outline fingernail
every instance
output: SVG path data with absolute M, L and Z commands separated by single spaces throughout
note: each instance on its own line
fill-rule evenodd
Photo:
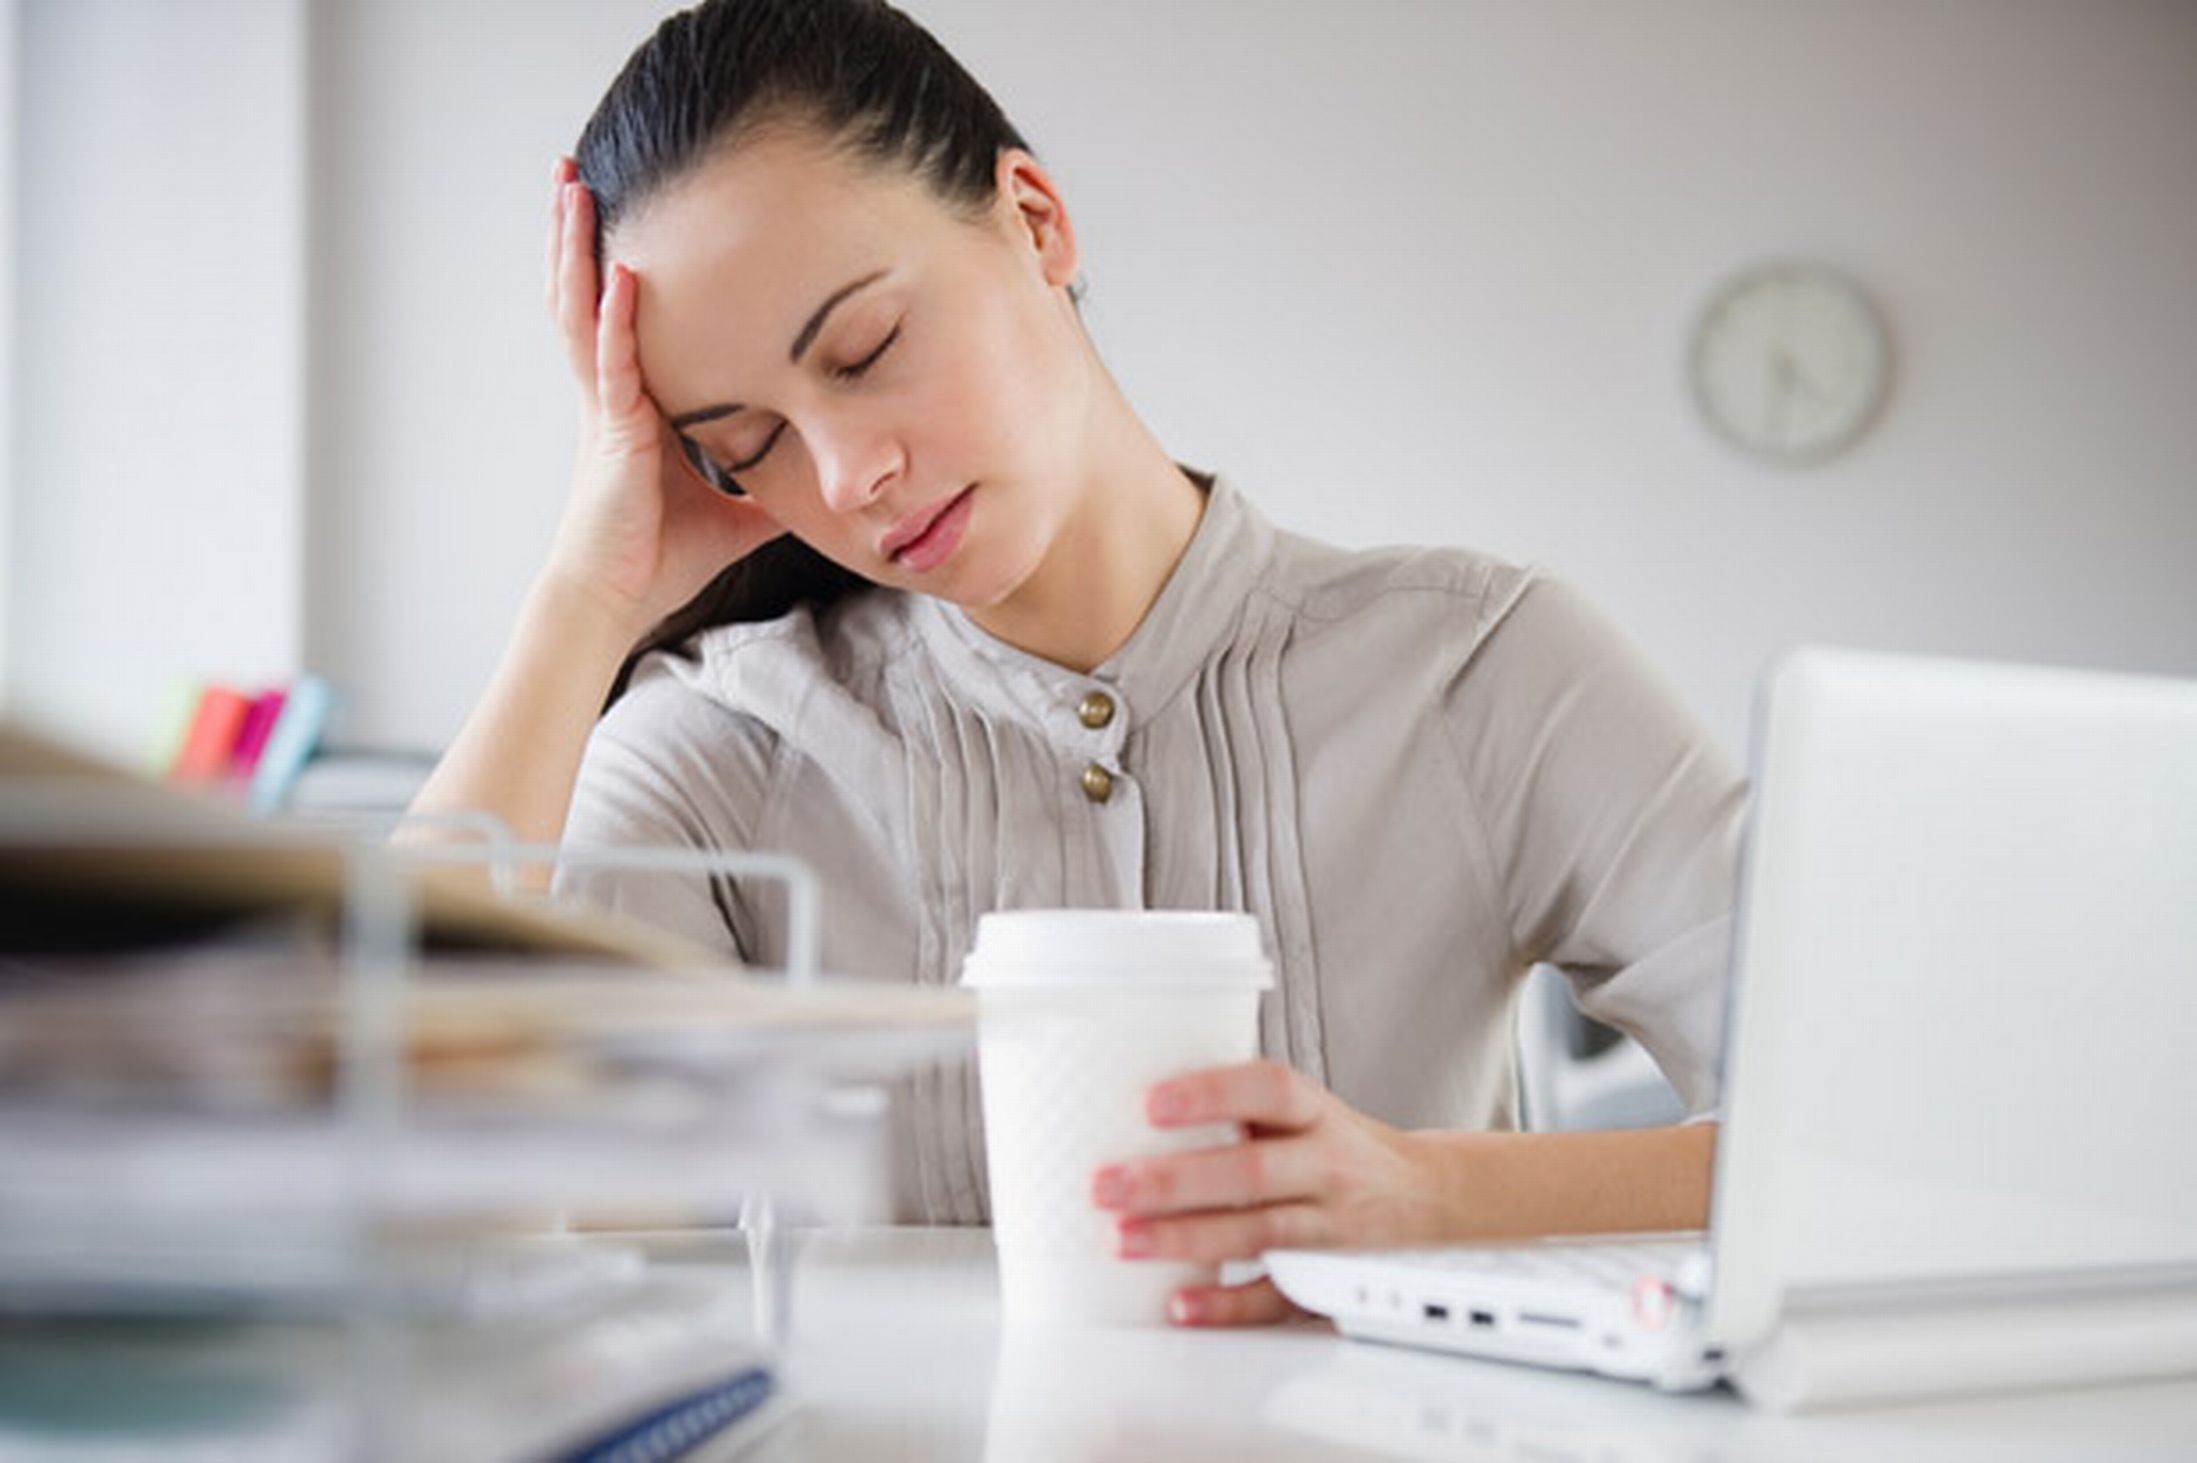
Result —
M 1168 1304 L 1169 1319 L 1176 1324 L 1193 1324 L 1201 1319 L 1200 1310 L 1195 1301 L 1186 1293 L 1179 1292 L 1170 1297 Z
M 1119 1167 L 1110 1166 L 1099 1170 L 1094 1182 L 1094 1199 L 1099 1206 L 1108 1208 L 1117 1207 L 1128 1201 L 1130 1186 L 1127 1176 Z
M 1184 1109 L 1183 1098 L 1177 1090 L 1165 1086 L 1153 1089 L 1148 1100 L 1148 1113 L 1155 1120 L 1164 1121 L 1179 1117 Z
M 1140 1258 L 1150 1256 L 1153 1252 L 1153 1237 L 1147 1229 L 1125 1225 L 1118 1233 L 1118 1253 L 1125 1258 Z

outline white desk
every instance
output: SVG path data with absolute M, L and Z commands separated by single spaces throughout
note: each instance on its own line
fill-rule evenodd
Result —
M 1615 1382 L 1346 1341 L 1321 1322 L 1239 1331 L 1003 1332 L 998 1321 L 989 1233 L 979 1230 L 890 1229 L 793 1235 L 793 1326 L 785 1357 L 788 1382 L 803 1401 L 787 1423 L 743 1457 L 762 1463 L 829 1463 L 833 1460 L 1170 1460 L 1390 1458 L 1516 1460 L 1520 1463 L 1706 1463 L 1742 1459 L 1990 1460 L 2197 1459 L 2197 1379 L 1789 1418 L 1758 1412 L 1728 1392 L 1673 1397 Z M 739 1265 L 737 1240 L 717 1237 L 651 1243 L 660 1263 Z

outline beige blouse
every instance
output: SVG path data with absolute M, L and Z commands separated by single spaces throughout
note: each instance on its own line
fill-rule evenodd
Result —
M 1225 478 L 1214 478 L 1195 538 L 1143 622 L 1115 656 L 1086 676 L 997 642 L 946 601 L 879 589 L 825 611 L 703 631 L 681 657 L 650 655 L 590 737 L 566 829 L 567 843 L 775 849 L 805 859 L 824 881 L 823 968 L 834 975 L 952 984 L 982 912 L 1031 906 L 1194 908 L 1252 912 L 1262 924 L 1278 977 L 1261 1010 L 1261 1046 L 1372 1116 L 1403 1127 L 1515 1127 L 1514 1008 L 1524 972 L 1544 960 L 1565 970 L 1584 1011 L 1640 1039 L 1696 1115 L 1715 1105 L 1744 782 L 1698 722 L 1632 647 L 1567 586 L 1539 571 L 1461 549 L 1343 550 L 1275 529 Z M 983 1222 L 988 1210 L 974 1060 L 932 1067 L 905 1083 L 893 1107 L 896 1218 L 919 1223 Z M 556 886 L 771 967 L 784 960 L 784 902 L 774 889 L 699 877 L 565 869 Z

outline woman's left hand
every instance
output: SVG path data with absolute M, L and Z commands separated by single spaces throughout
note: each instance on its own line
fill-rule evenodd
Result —
M 1253 1259 L 1269 1248 L 1365 1247 L 1435 1242 L 1454 1229 L 1445 1198 L 1453 1184 L 1431 1142 L 1361 1115 L 1316 1083 L 1278 1062 L 1262 1061 L 1196 1072 L 1153 1086 L 1147 1093 L 1147 1117 L 1158 1128 L 1178 1128 L 1232 1122 L 1245 1126 L 1242 1143 L 1108 1164 L 1093 1175 L 1093 1198 L 1100 1208 L 1119 1213 L 1119 1254 L 1210 1263 Z M 1264 1277 L 1247 1285 L 1188 1287 L 1173 1296 L 1169 1314 L 1181 1325 L 1236 1325 L 1277 1321 L 1300 1312 Z

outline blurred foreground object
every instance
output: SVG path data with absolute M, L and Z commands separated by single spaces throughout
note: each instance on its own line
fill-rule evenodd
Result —
M 771 1338 L 759 1269 L 755 1327 L 725 1327 L 748 1299 L 680 1290 L 631 1249 L 573 1237 L 572 1225 L 630 1219 L 727 1225 L 773 1195 L 827 1219 L 858 1220 L 877 1208 L 883 1143 L 874 1083 L 967 1044 L 973 1012 L 965 994 L 743 972 L 717 953 L 585 906 L 494 894 L 459 859 L 567 857 L 559 850 L 390 844 L 295 820 L 251 817 L 222 797 L 134 776 L 19 729 L 0 727 L 0 1351 L 10 1375 L 51 1374 L 58 1392 L 107 1398 L 98 1418 L 158 1418 L 160 1396 L 195 1398 L 180 1414 L 233 1416 L 237 1456 L 541 1457 L 743 1418 L 773 1392 L 767 1352 L 727 1337 Z M 0 1388 L 0 1453 L 17 1438 Z M 95 1443 L 140 1446 L 156 1435 L 125 1430 Z M 251 1407 L 229 1394 L 248 1372 Z

